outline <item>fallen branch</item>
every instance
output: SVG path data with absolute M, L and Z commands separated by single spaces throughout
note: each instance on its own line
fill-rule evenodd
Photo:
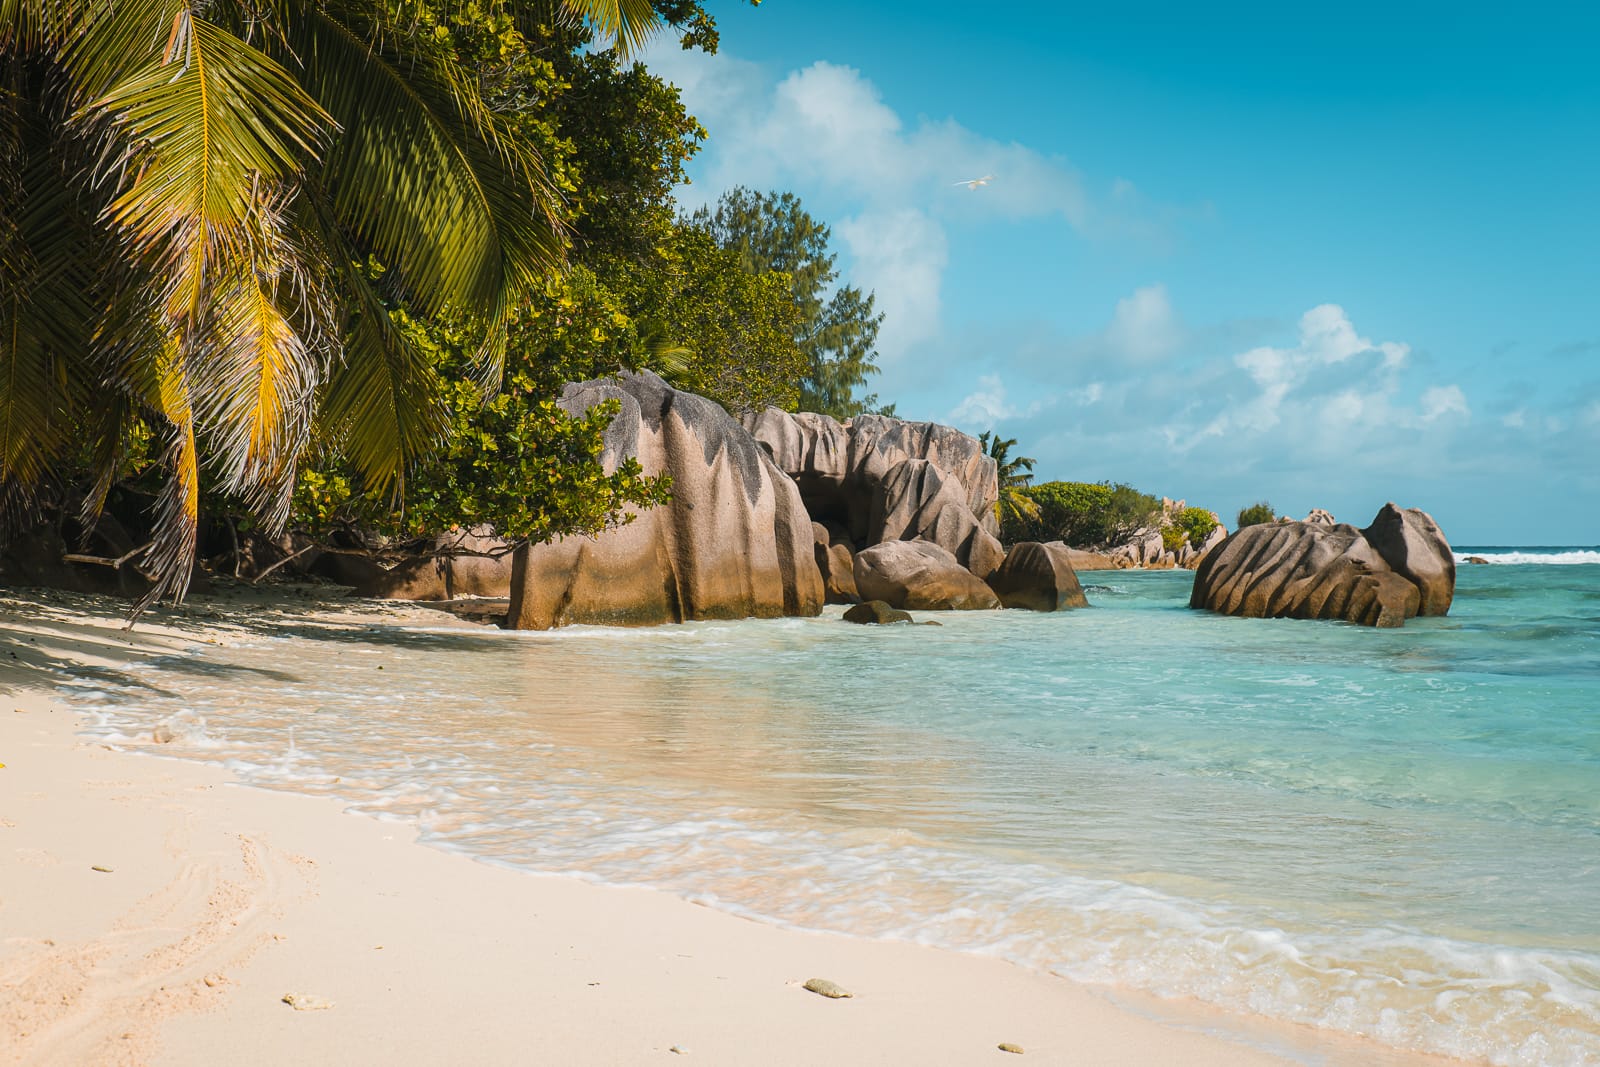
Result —
M 319 546 L 314 543 L 307 545 L 301 549 L 269 566 L 262 571 L 251 580 L 251 584 L 255 585 L 279 568 Z
M 153 542 L 132 549 L 120 557 L 115 558 L 96 556 L 78 553 L 64 553 L 62 559 L 67 562 L 83 563 L 109 566 L 115 569 L 119 569 L 135 556 L 149 548 Z

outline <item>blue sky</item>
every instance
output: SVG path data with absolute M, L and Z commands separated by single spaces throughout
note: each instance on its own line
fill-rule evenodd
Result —
M 972 5 L 772 0 L 717 9 L 723 48 L 711 58 L 658 41 L 645 62 L 675 83 L 711 135 L 679 197 L 690 208 L 737 184 L 792 191 L 832 229 L 845 279 L 875 292 L 885 316 L 876 391 L 903 414 L 1016 437 L 1041 479 L 1115 480 L 1213 508 L 1225 517 L 1259 498 L 1297 517 L 1317 506 L 1363 526 L 1387 499 L 1431 511 L 1454 543 L 1596 544 L 1600 530 L 1600 18 L 1573 5 L 1497 7 L 1343 3 L 1316 13 L 1281 4 L 1012 5 L 983 14 Z M 951 183 L 992 173 L 994 181 L 974 191 Z

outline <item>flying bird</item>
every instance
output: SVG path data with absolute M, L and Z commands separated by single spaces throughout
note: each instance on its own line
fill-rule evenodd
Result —
M 976 190 L 994 180 L 995 176 L 993 174 L 977 178 L 958 181 L 952 184 L 955 186 L 965 186 L 971 190 Z

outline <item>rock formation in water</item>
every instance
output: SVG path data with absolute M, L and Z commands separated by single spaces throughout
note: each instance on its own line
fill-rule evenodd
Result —
M 1088 603 L 1073 567 L 1071 550 L 1059 541 L 1048 543 L 1025 542 L 1012 546 L 1003 563 L 987 577 L 987 583 L 1005 607 L 1047 612 L 1087 607 Z
M 569 537 L 517 550 L 510 587 L 510 627 L 540 629 L 573 623 L 644 625 L 690 620 L 818 614 L 824 601 L 824 589 L 814 555 L 813 529 L 796 485 L 738 422 L 710 400 L 674 389 L 649 372 L 567 386 L 560 405 L 574 415 L 606 400 L 618 400 L 622 409 L 607 428 L 603 460 L 609 471 L 625 457 L 637 458 L 646 475 L 666 473 L 672 476 L 672 502 L 637 514 L 632 523 L 591 538 Z
M 953 554 L 938 545 L 924 541 L 885 541 L 856 554 L 854 575 L 858 593 L 865 600 L 880 600 L 902 610 L 977 610 L 999 608 L 1000 601 L 991 589 L 962 565 Z
M 862 414 L 845 423 L 814 413 L 790 414 L 771 408 L 747 417 L 744 425 L 769 449 L 777 465 L 794 479 L 812 519 L 844 528 L 856 550 L 888 541 L 919 539 L 940 545 L 981 578 L 1003 559 L 994 507 L 998 494 L 997 468 L 976 439 L 947 426 Z
M 895 623 L 910 623 L 914 620 L 909 613 L 892 607 L 883 601 L 873 600 L 856 604 L 845 612 L 843 616 L 844 621 L 865 625 L 883 625 Z
M 1190 606 L 1238 616 L 1337 619 L 1378 627 L 1398 627 L 1414 615 L 1445 615 L 1453 597 L 1456 564 L 1448 544 L 1432 517 L 1417 509 L 1402 509 L 1389 502 L 1365 530 L 1339 523 L 1282 521 L 1245 527 L 1233 534 L 1203 560 L 1195 576 Z
M 814 555 L 824 587 L 825 602 L 829 604 L 856 604 L 860 599 L 854 580 L 854 556 L 847 537 L 841 529 L 813 521 Z

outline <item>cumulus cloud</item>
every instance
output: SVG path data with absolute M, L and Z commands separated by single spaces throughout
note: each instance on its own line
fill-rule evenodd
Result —
M 902 119 L 872 82 L 855 68 L 822 61 L 779 75 L 725 53 L 708 56 L 661 43 L 646 54 L 646 65 L 678 86 L 685 104 L 710 130 L 711 140 L 694 184 L 678 191 L 686 209 L 706 204 L 734 185 L 798 190 L 814 212 L 833 210 L 834 231 L 848 257 L 848 281 L 876 293 L 885 319 L 879 347 L 886 370 L 912 346 L 930 339 L 940 327 L 942 280 L 949 261 L 947 227 L 958 223 L 1048 220 L 1093 239 L 1162 243 L 1165 208 L 1147 203 L 1129 179 L 1117 177 L 1094 196 L 1087 180 L 1067 159 L 982 135 L 951 119 Z M 1114 325 L 1132 359 L 1156 359 L 1171 342 L 1172 322 L 1161 319 L 1165 292 L 1140 292 Z M 954 183 L 986 175 L 995 180 L 975 190 Z
M 912 346 L 933 336 L 938 330 L 942 278 L 949 257 L 944 230 L 923 213 L 911 208 L 881 212 L 868 212 L 842 221 L 833 228 L 854 262 L 856 275 L 872 280 L 867 287 L 875 291 L 877 308 L 885 317 L 877 342 L 882 365 L 890 366 Z
M 1008 403 L 1005 386 L 998 375 L 985 375 L 980 377 L 977 389 L 962 399 L 949 414 L 948 419 L 959 426 L 973 428 L 982 431 L 992 430 L 998 422 L 1014 417 L 1019 413 Z
M 1138 289 L 1130 296 L 1119 301 L 1104 338 L 1110 350 L 1133 362 L 1142 364 L 1156 362 L 1174 353 L 1182 341 L 1183 333 L 1164 285 L 1156 285 Z
M 1273 429 L 1283 420 L 1285 407 L 1292 407 L 1298 416 L 1315 416 L 1315 425 L 1347 428 L 1393 415 L 1389 401 L 1397 386 L 1397 372 L 1411 352 L 1408 345 L 1396 342 L 1375 343 L 1359 335 L 1343 309 L 1337 305 L 1324 304 L 1307 311 L 1300 319 L 1298 344 L 1287 347 L 1260 346 L 1235 356 L 1234 363 L 1246 373 L 1257 389 L 1254 395 L 1221 410 L 1190 439 L 1195 442 L 1236 432 L 1260 433 Z M 1309 391 L 1303 389 L 1311 380 L 1344 382 L 1343 388 Z M 1451 389 L 1465 412 L 1465 401 L 1456 386 L 1442 387 L 1435 401 L 1448 402 Z M 1340 367 L 1348 363 L 1361 363 L 1360 367 Z M 1338 373 L 1330 375 L 1323 372 L 1338 367 Z M 1315 411 L 1307 410 L 1308 403 L 1315 403 Z

